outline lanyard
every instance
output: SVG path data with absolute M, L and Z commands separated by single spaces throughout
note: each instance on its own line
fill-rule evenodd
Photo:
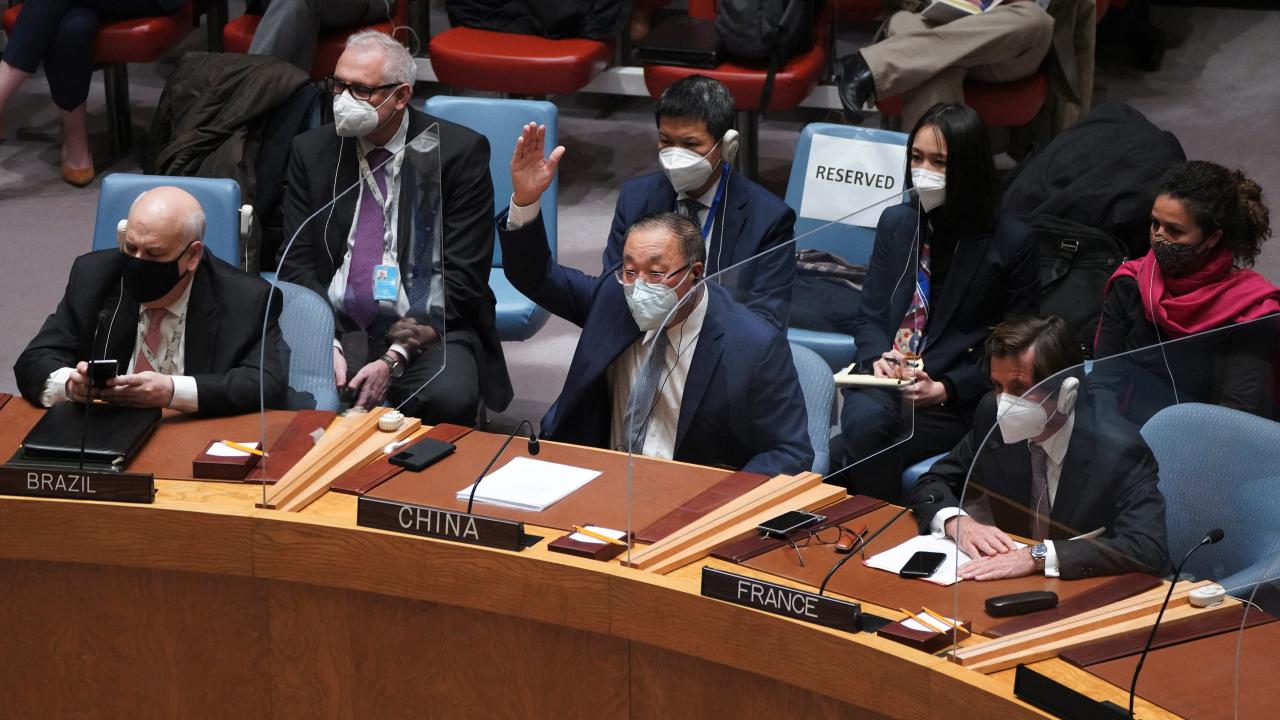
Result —
M 722 168 L 721 177 L 713 201 L 703 225 L 701 232 L 704 239 L 709 239 L 709 235 L 711 227 L 717 215 L 718 208 L 723 200 L 726 186 L 726 179 L 730 171 L 729 163 L 725 162 Z M 680 212 L 680 202 L 677 198 L 675 211 Z
M 384 234 L 384 243 L 389 251 L 392 245 L 390 228 L 391 224 L 392 202 L 383 195 L 371 171 L 365 154 L 357 149 L 357 153 L 361 174 L 366 186 L 381 209 L 383 214 Z M 392 174 L 388 181 L 388 194 L 389 196 L 393 181 L 398 178 L 404 156 L 403 152 L 395 155 L 389 160 L 392 164 Z M 386 168 L 385 161 L 378 171 L 385 172 Z

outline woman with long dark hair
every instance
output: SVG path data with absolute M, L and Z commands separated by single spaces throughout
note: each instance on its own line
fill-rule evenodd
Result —
M 999 193 L 987 127 L 973 109 L 959 104 L 938 104 L 926 111 L 909 135 L 907 186 L 915 189 L 913 201 L 888 209 L 882 214 L 855 324 L 856 358 L 862 370 L 880 377 L 911 377 L 915 382 L 900 389 L 846 388 L 841 423 L 846 464 L 857 463 L 838 478 L 857 492 L 893 501 L 900 500 L 903 467 L 951 449 L 967 430 L 977 403 L 991 386 L 981 360 L 988 330 L 1007 317 L 1039 313 L 1038 257 L 1031 229 L 1018 219 L 997 216 Z
M 1251 322 L 1280 312 L 1280 289 L 1250 268 L 1271 234 L 1268 209 L 1262 201 L 1262 188 L 1241 173 L 1207 161 L 1191 161 L 1173 167 L 1162 180 L 1151 212 L 1150 251 L 1143 257 L 1123 264 L 1108 282 L 1095 347 L 1096 366 L 1090 382 L 1096 392 L 1140 425 L 1161 407 L 1180 402 L 1209 402 L 1269 417 L 1275 416 L 1276 384 L 1276 322 Z M 1110 362 L 1101 359 L 1135 350 Z M 1162 348 L 1139 350 L 1167 342 Z

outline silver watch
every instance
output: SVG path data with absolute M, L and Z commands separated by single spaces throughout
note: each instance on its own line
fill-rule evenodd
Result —
M 1035 567 L 1042 570 L 1045 566 L 1048 554 L 1048 547 L 1043 543 L 1038 543 L 1030 547 L 1030 555 Z

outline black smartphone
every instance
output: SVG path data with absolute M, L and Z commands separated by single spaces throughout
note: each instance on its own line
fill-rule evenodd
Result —
M 784 537 L 798 529 L 823 522 L 826 518 L 825 516 L 804 511 L 790 511 L 759 524 L 756 529 L 763 535 L 773 537 Z
M 904 578 L 926 578 L 931 576 L 947 558 L 946 553 L 920 551 L 915 553 L 900 570 L 900 576 Z
M 107 387 L 107 382 L 118 375 L 118 361 L 115 359 L 89 360 L 88 367 L 88 373 L 90 382 L 93 387 L 97 389 L 103 389 Z
M 420 471 L 442 458 L 452 453 L 457 448 L 454 444 L 430 438 L 423 438 L 414 444 L 396 453 L 388 458 L 389 463 L 414 471 Z

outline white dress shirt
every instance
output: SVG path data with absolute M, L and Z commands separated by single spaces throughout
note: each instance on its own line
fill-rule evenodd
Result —
M 169 375 L 173 383 L 174 392 L 169 407 L 187 413 L 198 411 L 198 388 L 194 377 L 184 375 L 185 363 L 186 319 L 190 293 L 195 277 L 176 300 L 166 307 L 167 312 L 161 320 L 159 342 L 155 354 L 162 367 L 154 368 L 158 372 Z M 40 398 L 42 406 L 47 407 L 66 399 L 66 381 L 75 368 L 66 367 L 54 371 L 47 379 Z M 150 311 L 144 306 L 140 306 L 135 341 L 126 371 L 128 375 L 135 372 L 136 359 L 142 348 L 150 323 Z
M 1046 472 L 1050 506 L 1055 502 L 1063 465 L 1074 426 L 1074 409 L 1063 425 L 1040 445 L 1045 451 L 1047 459 Z M 930 530 L 934 537 L 945 537 L 945 522 L 955 516 L 968 514 L 957 507 L 948 507 L 937 511 L 930 524 Z M 1046 545 L 1048 552 L 1045 562 L 1044 574 L 1049 577 L 1058 577 L 1060 572 L 1058 559 L 1053 541 L 1048 539 L 1039 539 Z

